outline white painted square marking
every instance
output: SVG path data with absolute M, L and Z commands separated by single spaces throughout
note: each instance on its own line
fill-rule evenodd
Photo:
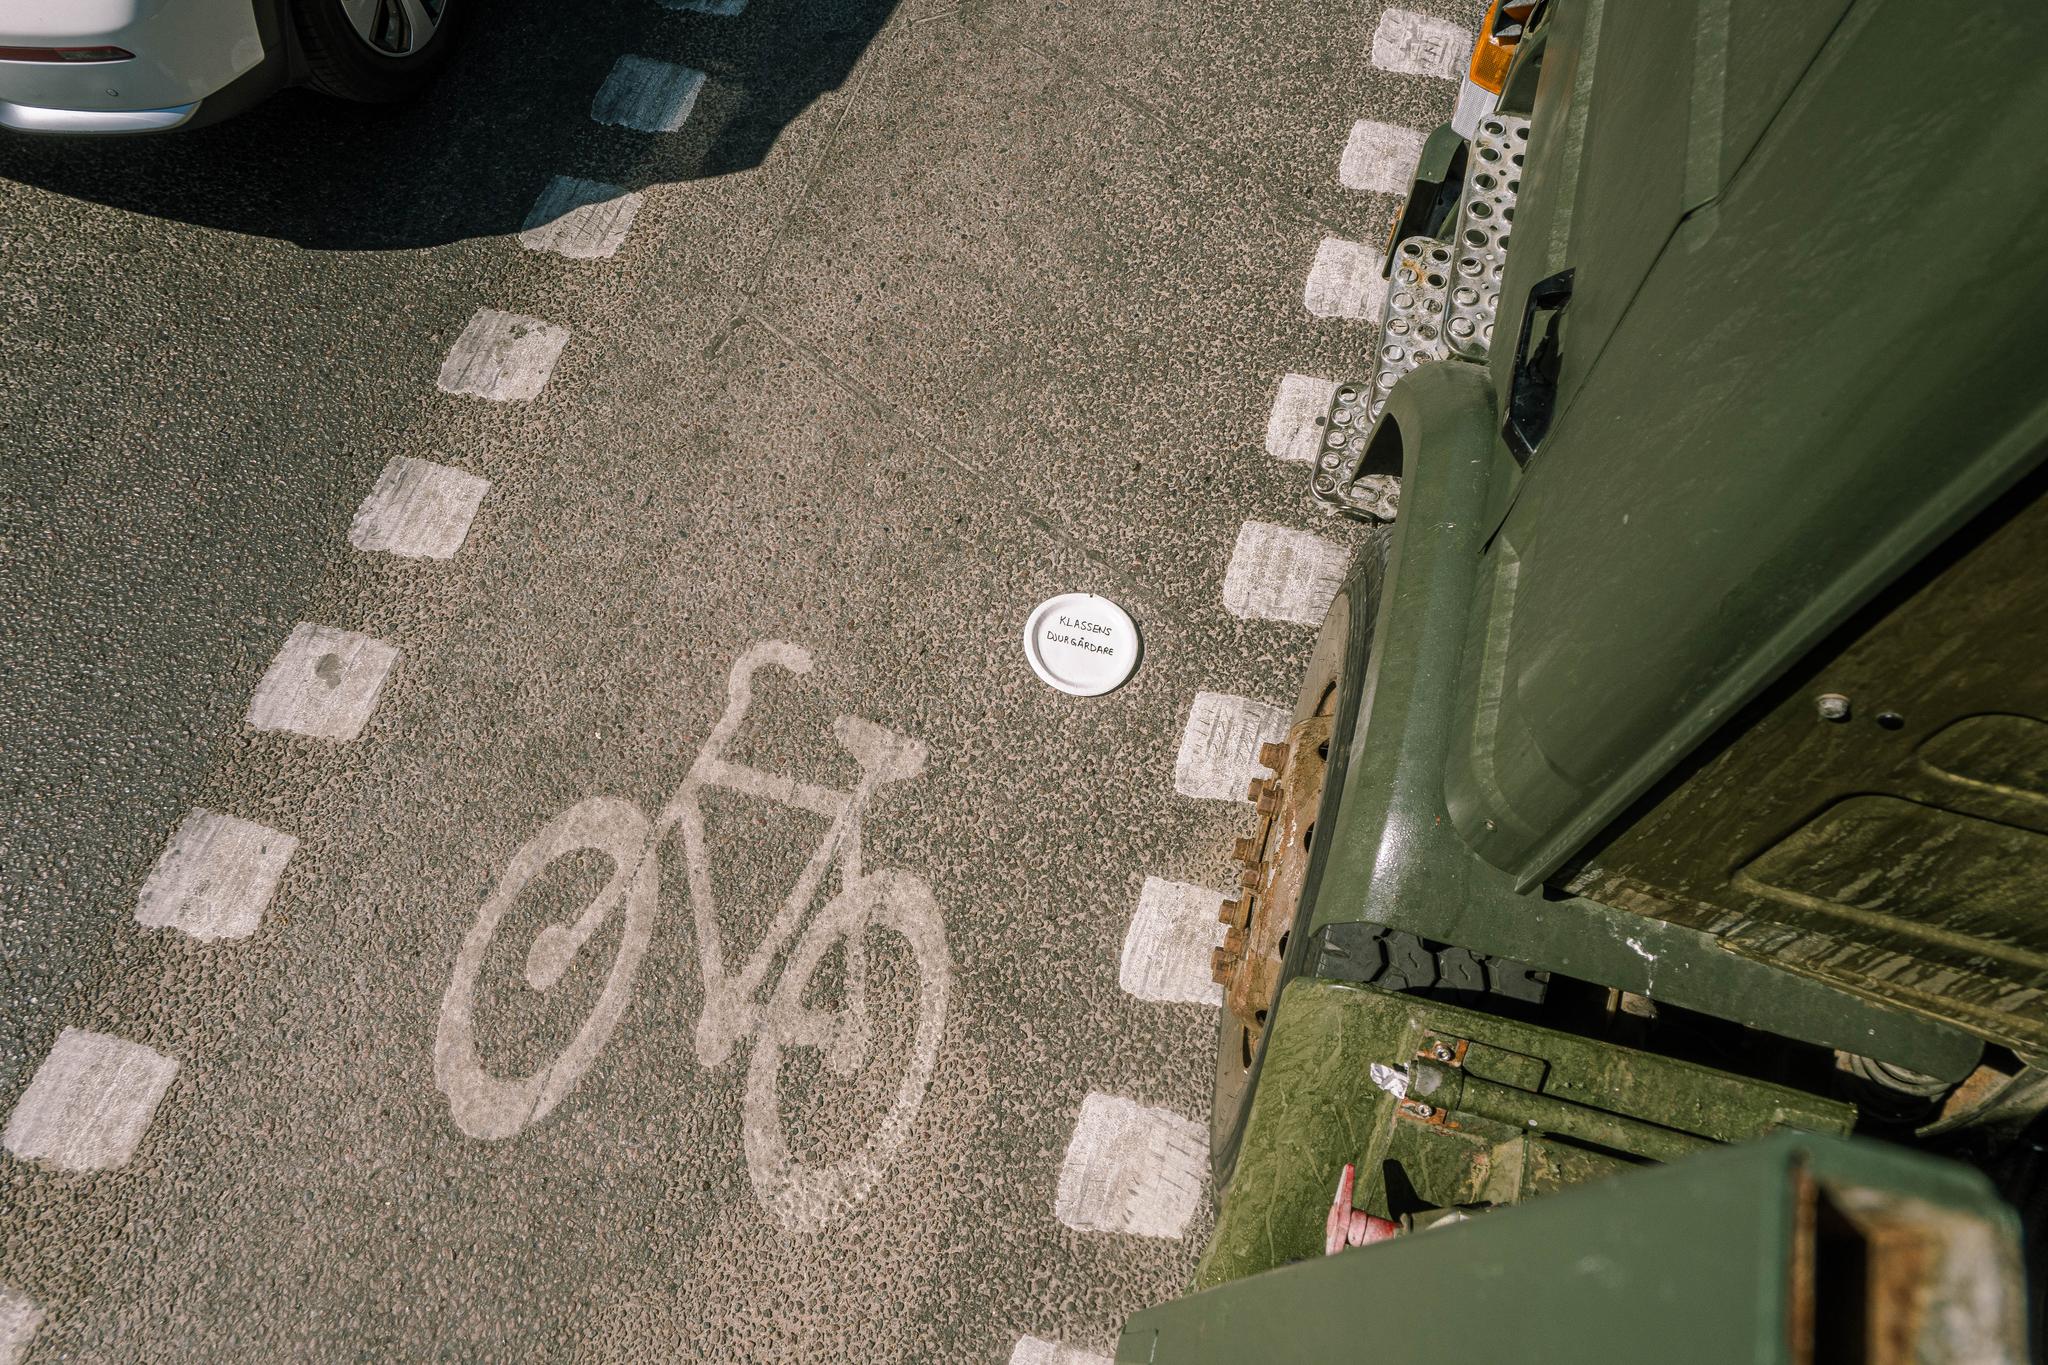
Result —
M 1063 1224 L 1078 1231 L 1122 1233 L 1168 1239 L 1181 1237 L 1200 1204 L 1208 1158 L 1206 1126 L 1167 1110 L 1148 1107 L 1117 1095 L 1088 1094 L 1062 1164 L 1055 1200 L 1055 1215 Z
M 1378 321 L 1386 284 L 1380 273 L 1382 258 L 1376 251 L 1356 242 L 1327 236 L 1320 242 L 1304 287 L 1303 304 L 1316 317 Z
M 315 737 L 346 741 L 357 738 L 373 712 L 399 651 L 367 635 L 309 623 L 296 626 L 254 691 L 247 715 L 248 723 L 260 730 L 283 730 Z
M 527 401 L 537 396 L 543 390 L 570 334 L 568 329 L 528 317 L 485 308 L 476 310 L 444 361 L 437 383 L 440 390 L 451 394 L 475 396 L 493 401 Z
M 1178 794 L 1200 799 L 1249 800 L 1245 792 L 1251 779 L 1271 773 L 1256 761 L 1261 744 L 1285 740 L 1290 714 L 1285 708 L 1226 694 L 1197 691 L 1176 758 L 1174 785 Z
M 16 1365 L 25 1358 L 28 1349 L 44 1318 L 44 1311 L 22 1293 L 0 1286 L 0 1365 Z
M 201 808 L 190 812 L 174 833 L 140 889 L 136 918 L 146 928 L 175 928 L 197 939 L 245 938 L 256 931 L 281 876 L 299 841 L 294 837 L 256 823 Z
M 1452 81 L 1462 80 L 1474 42 L 1473 33 L 1452 23 L 1411 11 L 1390 8 L 1382 13 L 1372 41 L 1371 62 L 1378 68 L 1396 74 L 1431 76 Z
M 1059 1343 L 1027 1335 L 1015 1343 L 1008 1365 L 1114 1365 L 1110 1358 Z
M 1416 169 L 1425 137 L 1421 131 L 1399 126 L 1362 119 L 1354 123 L 1340 160 L 1339 180 L 1345 187 L 1360 191 L 1406 194 Z
M 354 516 L 349 535 L 352 546 L 366 552 L 386 552 L 405 557 L 451 559 L 463 545 L 478 508 L 491 484 L 477 475 L 428 461 L 402 456 L 390 460 Z
M 179 1062 L 148 1047 L 113 1036 L 67 1027 L 37 1070 L 0 1134 L 0 1144 L 19 1159 L 44 1161 L 70 1170 L 104 1170 L 122 1166 L 132 1157 L 178 1069 Z
M 702 70 L 645 57 L 628 55 L 619 58 L 592 102 L 591 117 L 595 122 L 651 133 L 675 132 L 686 122 L 707 78 Z
M 1223 1002 L 1223 990 L 1210 976 L 1210 956 L 1226 931 L 1217 914 L 1225 894 L 1206 887 L 1149 876 L 1144 881 L 1122 950 L 1119 979 L 1124 991 L 1146 1001 L 1217 1006 Z
M 1226 608 L 1239 618 L 1281 620 L 1306 625 L 1320 625 L 1348 570 L 1350 555 L 1344 547 L 1308 532 L 1250 520 L 1242 525 L 1224 578 L 1223 598 Z
M 1338 386 L 1335 382 L 1317 377 L 1291 373 L 1282 377 L 1273 401 L 1266 431 L 1266 450 L 1276 460 L 1313 462 L 1320 451 L 1323 432 L 1322 424 Z
M 597 259 L 613 257 L 623 243 L 642 202 L 642 196 L 612 185 L 557 175 L 545 187 L 529 213 L 517 240 L 528 249 L 553 253 L 572 259 Z
M 695 12 L 727 17 L 736 16 L 743 12 L 749 0 L 661 0 L 664 6 L 672 10 Z

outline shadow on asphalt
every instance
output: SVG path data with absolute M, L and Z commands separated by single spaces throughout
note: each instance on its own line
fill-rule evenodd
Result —
M 737 17 L 668 10 L 654 0 L 574 7 L 573 22 L 554 0 L 502 0 L 473 19 L 455 60 L 432 91 L 416 103 L 394 108 L 366 108 L 294 89 L 217 126 L 152 138 L 104 140 L 8 139 L 0 145 L 0 175 L 75 198 L 154 216 L 322 249 L 365 250 L 426 247 L 519 230 L 539 191 L 557 174 L 636 189 L 741 172 L 762 164 L 788 125 L 821 96 L 841 86 L 899 0 L 752 0 Z M 687 124 L 675 134 L 645 134 L 592 122 L 590 103 L 618 56 L 633 53 L 697 68 L 708 76 Z

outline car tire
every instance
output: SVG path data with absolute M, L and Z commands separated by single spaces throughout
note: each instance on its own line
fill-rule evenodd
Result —
M 296 0 L 291 11 L 304 56 L 308 85 L 332 96 L 362 103 L 396 103 L 418 96 L 431 82 L 451 55 L 467 0 L 324 0 Z M 424 21 L 434 21 L 430 32 L 423 35 L 418 31 Z M 370 25 L 367 33 L 358 21 Z

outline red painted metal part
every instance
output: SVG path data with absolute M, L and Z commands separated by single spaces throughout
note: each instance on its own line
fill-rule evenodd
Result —
M 1334 1255 L 1348 1247 L 1364 1245 L 1385 1240 L 1396 1235 L 1399 1229 L 1398 1224 L 1351 1207 L 1355 1183 L 1355 1166 L 1347 1163 L 1343 1168 L 1326 1224 L 1325 1255 Z

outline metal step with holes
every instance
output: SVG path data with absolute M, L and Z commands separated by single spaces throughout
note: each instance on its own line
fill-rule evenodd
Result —
M 1371 522 L 1391 521 L 1398 511 L 1399 473 L 1368 460 L 1375 426 L 1396 383 L 1416 366 L 1450 358 L 1484 362 L 1490 352 L 1507 249 L 1526 151 L 1528 120 L 1494 114 L 1483 120 L 1471 148 L 1450 240 L 1418 236 L 1400 241 L 1390 261 L 1388 286 L 1381 313 L 1374 372 L 1370 379 L 1340 384 L 1320 424 L 1322 438 L 1310 483 L 1313 497 L 1343 514 Z

